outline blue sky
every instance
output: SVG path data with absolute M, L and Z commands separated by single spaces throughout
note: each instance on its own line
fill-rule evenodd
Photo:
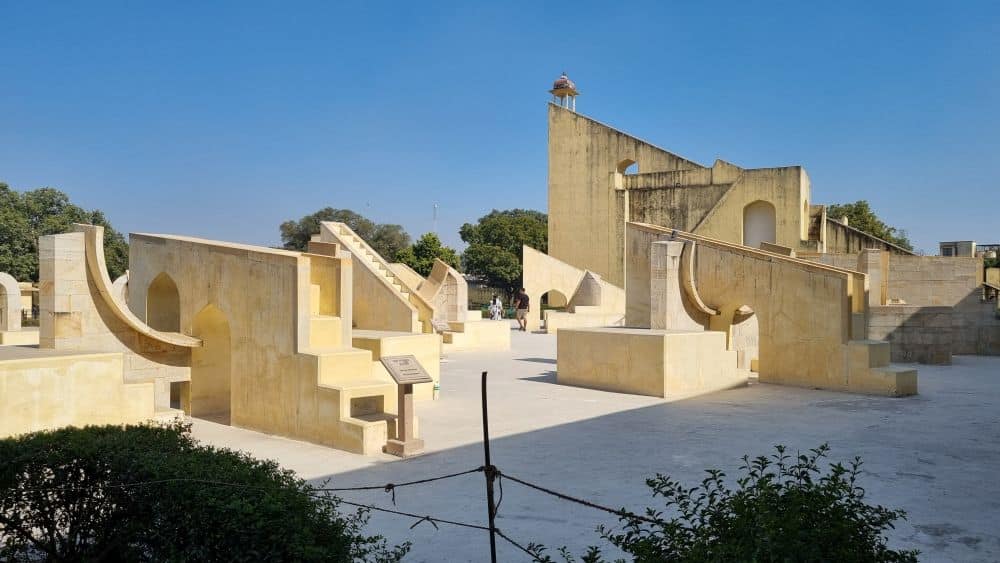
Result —
M 585 2 L 465 3 L 201 2 L 0 2 L 0 179 L 18 189 L 55 186 L 85 207 L 102 209 L 119 230 L 176 233 L 260 244 L 278 244 L 278 224 L 327 206 L 351 208 L 379 221 L 402 223 L 413 236 L 432 230 L 432 204 L 440 204 L 438 230 L 445 242 L 458 245 L 457 227 L 495 208 L 546 208 L 546 102 L 551 81 L 566 69 L 581 90 L 578 111 L 708 165 L 718 156 L 747 168 L 801 164 L 809 171 L 816 203 L 868 200 L 889 223 L 907 229 L 917 246 L 934 253 L 938 240 L 1000 241 L 1000 185 L 994 172 L 1000 143 L 1000 2 L 589 3 Z

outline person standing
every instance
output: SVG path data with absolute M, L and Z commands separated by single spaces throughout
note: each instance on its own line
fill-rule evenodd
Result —
M 491 320 L 498 321 L 503 319 L 503 313 L 502 302 L 497 294 L 493 294 L 491 302 L 489 308 L 489 312 Z
M 522 287 L 515 298 L 516 317 L 521 331 L 526 331 L 527 319 L 527 315 L 530 309 L 529 304 L 529 298 L 524 287 Z

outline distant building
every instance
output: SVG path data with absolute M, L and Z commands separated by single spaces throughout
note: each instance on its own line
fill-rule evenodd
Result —
M 956 257 L 960 256 L 969 257 L 976 255 L 976 243 L 973 241 L 953 241 L 949 242 L 939 242 L 940 256 L 952 256 Z
M 953 241 L 949 242 L 939 242 L 940 254 L 938 255 L 948 257 L 980 257 L 989 260 L 995 259 L 1000 253 L 1000 243 L 977 244 L 973 241 Z

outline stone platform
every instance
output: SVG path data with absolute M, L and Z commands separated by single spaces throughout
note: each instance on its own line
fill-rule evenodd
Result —
M 746 385 L 749 373 L 745 370 L 737 370 L 736 351 L 726 350 L 726 335 L 721 332 L 641 329 L 607 327 L 603 328 L 562 329 L 557 332 L 557 379 L 558 383 L 611 391 L 647 395 L 671 399 L 678 399 Z
M 0 331 L 0 346 L 6 346 L 10 345 L 19 346 L 37 346 L 39 343 L 39 331 L 35 326 L 13 331 Z
M 435 382 L 414 385 L 414 399 L 419 401 L 433 399 L 433 386 L 440 382 L 440 363 L 441 339 L 440 335 L 393 331 L 371 330 L 355 330 L 352 336 L 352 344 L 354 348 L 371 351 L 373 366 L 373 375 L 390 382 L 389 374 L 381 364 L 381 357 L 413 354 Z

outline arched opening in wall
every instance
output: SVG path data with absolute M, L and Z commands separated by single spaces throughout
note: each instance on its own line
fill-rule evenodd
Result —
M 2 285 L 0 285 L 0 331 L 12 330 L 15 318 L 14 311 L 15 299 L 20 299 L 19 293 L 15 296 L 9 295 L 9 291 Z
M 554 289 L 542 294 L 538 307 L 538 315 L 542 322 L 542 326 L 545 327 L 545 316 L 547 311 L 565 311 L 568 304 L 568 297 L 563 293 Z
M 213 305 L 208 305 L 195 316 L 192 326 L 192 335 L 202 340 L 202 346 L 192 349 L 189 408 L 189 415 L 208 419 L 224 424 L 229 424 L 231 419 L 231 340 L 229 323 L 224 313 Z
M 737 368 L 756 372 L 758 367 L 760 349 L 759 340 L 759 327 L 758 318 L 753 309 L 744 304 L 733 312 L 731 331 L 731 349 L 737 352 Z
M 617 173 L 628 175 L 635 174 L 639 174 L 639 167 L 638 163 L 630 159 L 625 159 L 618 164 L 617 169 Z
M 164 272 L 155 277 L 148 287 L 146 298 L 146 323 L 151 327 L 157 330 L 167 332 L 180 332 L 180 309 L 178 289 L 174 281 L 167 273 Z
M 775 207 L 769 202 L 758 200 L 747 205 L 743 211 L 743 245 L 759 249 L 761 242 L 776 243 L 776 214 Z

